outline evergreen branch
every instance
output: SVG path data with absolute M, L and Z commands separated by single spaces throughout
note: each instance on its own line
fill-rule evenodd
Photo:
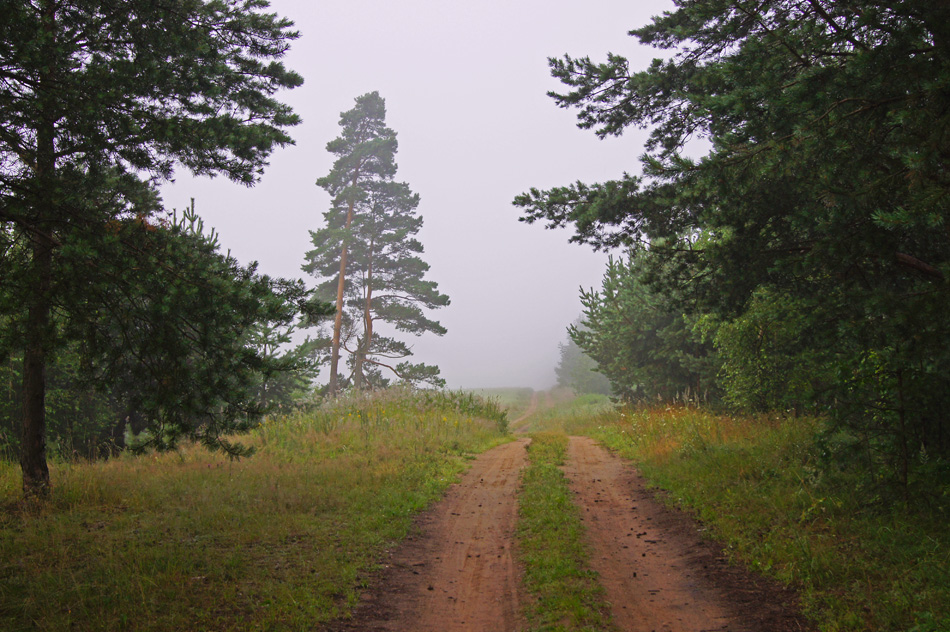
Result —
M 856 47 L 866 51 L 870 50 L 864 43 L 857 40 L 847 33 L 842 30 L 821 5 L 820 0 L 808 0 L 810 4 L 818 15 L 839 35 L 844 35 L 846 39 Z

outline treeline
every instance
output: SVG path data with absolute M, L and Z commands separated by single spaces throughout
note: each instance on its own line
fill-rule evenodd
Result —
M 809 0 L 747 3 L 710 0 L 682 5 L 631 34 L 668 53 L 644 70 L 631 69 L 626 59 L 612 54 L 603 62 L 565 56 L 549 63 L 567 90 L 552 95 L 560 107 L 578 108 L 579 125 L 603 136 L 622 134 L 629 126 L 650 128 L 642 175 L 594 185 L 580 184 L 543 191 L 534 189 L 516 199 L 526 221 L 575 226 L 574 241 L 625 251 L 610 262 L 601 287 L 584 293 L 584 328 L 574 329 L 575 342 L 595 360 L 620 397 L 634 402 L 684 396 L 721 401 L 744 410 L 826 414 L 835 427 L 826 438 L 838 458 L 850 453 L 874 475 L 898 481 L 906 489 L 950 478 L 950 286 L 950 64 L 950 10 L 943 3 Z M 700 159 L 688 157 L 685 147 L 698 136 L 710 147 Z

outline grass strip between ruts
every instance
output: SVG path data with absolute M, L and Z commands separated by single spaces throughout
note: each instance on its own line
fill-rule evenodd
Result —
M 562 433 L 537 433 L 532 436 L 532 442 L 528 448 L 529 464 L 523 472 L 519 511 L 518 535 L 521 558 L 525 568 L 524 577 L 525 588 L 531 597 L 526 614 L 532 630 L 555 631 L 598 631 L 613 630 L 602 587 L 598 583 L 596 573 L 588 568 L 589 553 L 586 549 L 580 511 L 573 502 L 567 480 L 559 466 L 564 463 L 568 438 Z

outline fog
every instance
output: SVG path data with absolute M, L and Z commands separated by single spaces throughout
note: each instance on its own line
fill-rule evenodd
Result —
M 449 330 L 445 336 L 410 337 L 415 360 L 439 365 L 450 388 L 525 386 L 544 389 L 554 384 L 559 342 L 565 340 L 565 328 L 580 314 L 579 287 L 599 286 L 607 255 L 568 242 L 570 230 L 552 231 L 519 222 L 512 198 L 532 187 L 548 188 L 577 181 L 597 182 L 637 172 L 645 132 L 630 130 L 624 137 L 599 140 L 592 132 L 576 129 L 574 112 L 558 109 L 545 92 L 561 88 L 549 75 L 547 57 L 568 54 L 602 60 L 608 51 L 628 56 L 633 68 L 644 67 L 658 52 L 641 47 L 626 32 L 673 6 L 671 2 L 496 0 L 463 3 L 414 0 L 370 0 L 324 1 L 272 0 L 272 10 L 293 20 L 301 33 L 284 62 L 304 77 L 304 86 L 280 95 L 304 120 L 290 132 L 297 144 L 276 151 L 258 186 L 248 189 L 219 177 L 194 179 L 183 172 L 161 190 L 167 207 L 183 208 L 193 196 L 206 225 L 216 227 L 222 246 L 243 262 L 258 260 L 262 273 L 300 278 L 304 254 L 310 247 L 309 230 L 319 228 L 330 197 L 313 183 L 333 165 L 325 144 L 339 134 L 339 114 L 353 106 L 355 97 L 376 90 L 386 99 L 388 125 L 398 133 L 397 177 L 422 196 L 419 211 L 426 223 L 418 236 L 427 249 L 423 258 L 432 266 L 428 276 L 453 300 L 450 306 L 431 314 Z

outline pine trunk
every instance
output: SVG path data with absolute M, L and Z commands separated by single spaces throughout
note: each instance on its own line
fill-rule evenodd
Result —
M 36 220 L 31 227 L 31 280 L 33 293 L 28 307 L 24 341 L 22 430 L 20 459 L 24 495 L 48 498 L 50 491 L 49 472 L 46 457 L 46 423 L 45 415 L 46 371 L 51 319 L 51 298 L 53 247 L 53 235 L 48 219 L 51 215 L 54 203 L 55 163 L 54 122 L 44 120 L 37 130 L 37 158 L 35 171 L 38 193 L 34 199 Z
M 363 388 L 365 383 L 363 372 L 363 366 L 371 348 L 373 329 L 372 313 L 371 309 L 372 301 L 372 286 L 373 274 L 372 259 L 370 259 L 366 281 L 366 291 L 364 305 L 364 334 L 360 348 L 357 355 L 356 362 L 355 373 L 357 381 L 357 388 Z
M 331 348 L 331 357 L 330 374 L 328 388 L 330 396 L 336 396 L 339 391 L 338 367 L 340 358 L 340 350 L 345 280 L 348 250 L 348 244 L 344 242 L 341 250 L 341 254 L 336 303 L 336 311 Z M 350 199 L 345 226 L 346 230 L 350 229 L 353 217 L 355 202 Z M 353 180 L 355 186 L 358 176 L 358 171 Z
M 46 454 L 46 431 L 45 404 L 47 359 L 49 350 L 52 307 L 51 296 L 54 239 L 51 219 L 55 214 L 56 187 L 55 182 L 56 159 L 55 150 L 55 105 L 52 86 L 56 84 L 56 64 L 51 62 L 39 79 L 38 86 L 41 108 L 37 132 L 36 159 L 34 171 L 37 193 L 34 199 L 34 221 L 29 228 L 31 243 L 31 280 L 33 293 L 28 305 L 24 334 L 23 393 L 21 448 L 20 460 L 24 495 L 44 498 L 50 495 L 50 480 Z M 43 3 L 44 29 L 50 36 L 47 43 L 47 58 L 55 61 L 56 4 L 48 0 Z
M 52 263 L 52 247 L 45 235 L 34 237 L 32 264 L 36 281 L 34 299 L 29 308 L 25 334 L 26 341 L 23 370 L 23 411 L 20 461 L 22 473 L 24 494 L 28 496 L 47 497 L 50 491 L 49 471 L 46 459 L 46 440 L 45 405 L 47 344 L 51 308 L 49 297 Z

